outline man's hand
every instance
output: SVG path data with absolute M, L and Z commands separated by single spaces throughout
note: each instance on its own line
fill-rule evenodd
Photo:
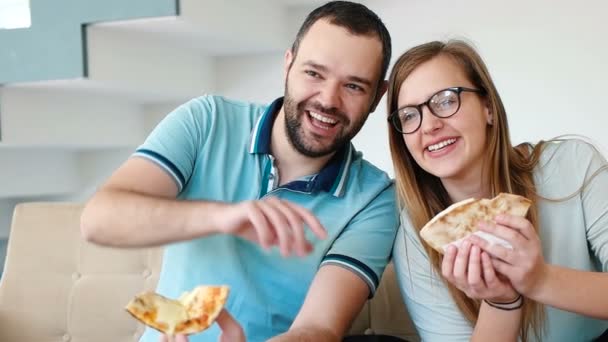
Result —
M 238 322 L 224 309 L 220 313 L 216 320 L 216 322 L 219 326 L 222 331 L 218 342 L 246 342 L 245 334 L 242 328 Z M 164 335 L 160 337 L 160 342 L 188 342 L 187 336 L 183 335 L 177 335 L 174 337 Z
M 283 256 L 287 256 L 294 252 L 303 257 L 312 251 L 312 246 L 305 236 L 304 224 L 308 225 L 310 229 L 318 238 L 323 239 L 327 236 L 326 230 L 312 213 L 304 207 L 270 196 L 260 200 L 243 202 L 235 204 L 228 204 L 224 208 L 218 228 L 221 233 L 236 235 L 257 243 L 266 249 L 277 244 Z
M 162 335 L 159 341 L 162 342 L 188 342 L 188 338 L 184 335 L 180 335 L 172 336 Z
M 222 332 L 219 339 L 220 342 L 246 342 L 245 334 L 242 328 L 238 322 L 224 309 L 219 315 L 216 320 Z

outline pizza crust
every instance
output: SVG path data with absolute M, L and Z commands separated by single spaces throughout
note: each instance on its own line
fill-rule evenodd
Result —
M 197 333 L 207 329 L 211 326 L 223 308 L 229 293 L 229 286 L 199 286 L 189 292 L 184 293 L 178 300 L 170 299 L 153 292 L 144 292 L 138 295 L 127 304 L 126 309 L 131 315 L 143 323 L 159 331 L 168 335 L 183 334 L 187 335 Z
M 459 245 L 465 238 L 474 233 L 487 240 L 493 243 L 498 243 L 510 248 L 510 246 L 507 242 L 493 235 L 479 231 L 477 226 L 480 221 L 493 221 L 495 216 L 499 214 L 507 214 L 524 217 L 526 214 L 532 202 L 528 199 L 518 195 L 501 193 L 492 199 L 467 199 L 453 204 L 438 214 L 432 219 L 421 229 L 420 234 L 421 238 L 437 251 L 443 255 L 448 245 L 452 244 Z

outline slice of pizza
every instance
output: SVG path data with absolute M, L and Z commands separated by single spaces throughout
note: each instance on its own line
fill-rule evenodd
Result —
M 211 326 L 223 308 L 229 293 L 229 286 L 199 286 L 189 292 L 184 293 L 178 300 L 169 299 L 153 292 L 144 292 L 138 295 L 127 304 L 126 309 L 131 315 L 143 323 L 159 331 L 168 335 L 184 334 L 186 335 L 200 332 Z
M 484 232 L 478 230 L 477 226 L 480 221 L 492 221 L 496 215 L 503 214 L 525 217 L 532 202 L 526 198 L 518 195 L 501 193 L 492 199 L 467 199 L 453 204 L 438 214 L 432 219 L 420 230 L 420 237 L 434 249 L 442 254 L 446 251 L 448 245 L 452 244 L 459 246 L 461 242 L 471 234 L 475 234 L 491 242 L 500 244 L 508 248 L 512 248 L 508 242 L 491 234 Z

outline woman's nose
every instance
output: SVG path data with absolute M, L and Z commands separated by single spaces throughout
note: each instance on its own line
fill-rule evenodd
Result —
M 423 108 L 421 128 L 422 132 L 426 134 L 431 133 L 443 127 L 443 123 L 442 119 L 434 115 L 426 105 Z

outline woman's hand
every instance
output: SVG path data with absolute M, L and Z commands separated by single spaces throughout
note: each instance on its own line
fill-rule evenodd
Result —
M 472 299 L 484 299 L 499 302 L 508 302 L 518 297 L 518 294 L 511 285 L 508 280 L 496 273 L 489 255 L 481 250 L 478 246 L 473 245 L 466 239 L 458 249 L 454 246 L 449 246 L 444 256 L 442 263 L 442 275 L 451 283 Z
M 510 215 L 498 215 L 495 219 L 495 223 L 491 222 L 480 224 L 480 230 L 489 233 L 507 241 L 511 244 L 512 249 L 497 244 L 493 244 L 484 239 L 477 236 L 470 236 L 471 241 L 493 257 L 492 264 L 497 272 L 505 276 L 517 291 L 527 297 L 533 297 L 533 293 L 541 287 L 547 274 L 548 266 L 545 262 L 542 253 L 541 242 L 531 223 L 526 218 Z

